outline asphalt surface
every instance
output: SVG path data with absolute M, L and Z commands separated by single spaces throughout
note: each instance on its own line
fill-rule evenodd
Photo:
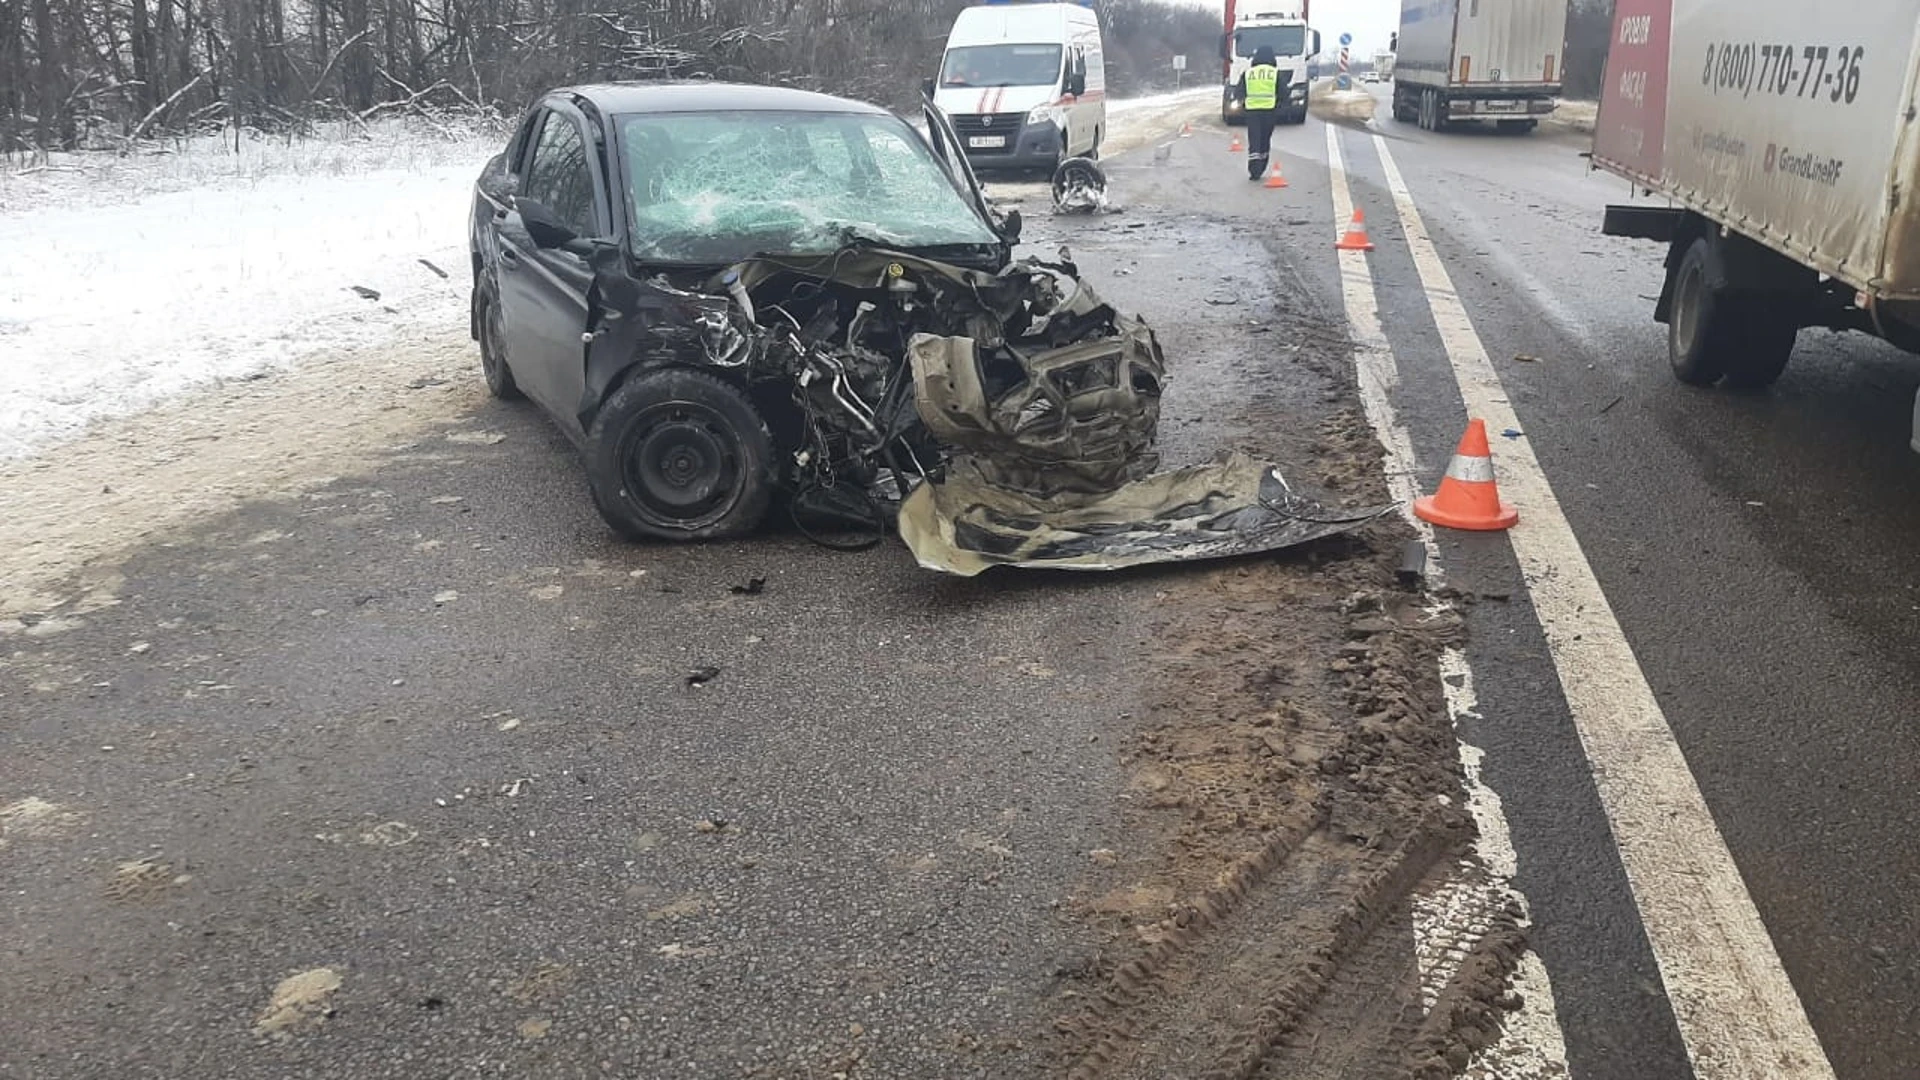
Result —
M 1406 383 L 1397 401 L 1430 483 L 1465 421 L 1367 132 L 1383 132 L 1566 513 L 1669 721 L 1837 1073 L 1851 1079 L 1911 1077 L 1920 1056 L 1920 919 L 1911 886 L 1920 867 L 1920 734 L 1913 726 L 1920 689 L 1920 578 L 1912 553 L 1920 525 L 1920 464 L 1907 446 L 1920 362 L 1870 339 L 1806 330 L 1785 379 L 1764 394 L 1690 390 L 1666 370 L 1665 329 L 1650 318 L 1661 284 L 1663 249 L 1599 235 L 1603 206 L 1630 198 L 1626 184 L 1586 168 L 1587 137 L 1549 127 L 1526 137 L 1471 130 L 1434 134 L 1391 120 L 1384 92 L 1372 127 L 1343 133 L 1358 200 L 1373 223 L 1382 317 Z M 1553 974 L 1574 1075 L 1619 1078 L 1689 1075 L 1630 906 L 1550 669 L 1540 666 L 1539 630 L 1524 609 L 1525 590 L 1503 541 L 1475 537 L 1449 550 L 1456 585 L 1517 601 L 1476 607 L 1474 655 L 1486 721 L 1467 733 L 1488 750 L 1487 774 L 1511 817 L 1524 890 L 1536 907 L 1535 943 Z M 1324 131 L 1298 141 L 1299 152 L 1324 157 Z
M 959 582 L 920 571 L 896 542 L 859 555 L 827 551 L 791 534 L 693 548 L 619 544 L 594 514 L 575 452 L 534 409 L 486 400 L 476 365 L 440 373 L 473 386 L 465 421 L 421 431 L 369 473 L 312 479 L 299 497 L 263 499 L 142 546 L 120 570 L 119 602 L 61 633 L 26 633 L 0 644 L 0 895 L 0 1077 L 339 1076 L 1042 1076 L 1051 995 L 1094 960 L 1099 941 L 1062 906 L 1100 878 L 1089 852 L 1129 848 L 1118 827 L 1127 778 L 1117 749 L 1136 724 L 1156 576 L 999 575 Z M 1278 378 L 1246 329 L 1276 290 L 1260 240 L 1176 207 L 1031 225 L 1035 244 L 1071 243 L 1110 299 L 1146 314 L 1178 351 L 1163 425 L 1168 463 L 1195 461 L 1231 445 L 1305 458 L 1313 421 L 1339 400 L 1337 364 Z M 1247 409 L 1305 395 L 1299 429 L 1248 430 Z

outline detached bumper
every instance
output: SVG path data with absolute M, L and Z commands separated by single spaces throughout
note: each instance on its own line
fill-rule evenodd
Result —
M 951 119 L 968 161 L 977 169 L 1002 169 L 1053 168 L 1061 158 L 1062 134 L 1058 124 L 1051 120 L 1034 123 L 1028 123 L 1023 115 L 1002 114 L 989 116 L 955 115 Z

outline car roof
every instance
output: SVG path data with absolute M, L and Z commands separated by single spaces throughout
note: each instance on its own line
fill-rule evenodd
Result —
M 886 110 L 871 104 L 798 89 L 760 85 L 711 82 L 655 82 L 602 83 L 556 88 L 550 95 L 577 97 L 590 103 L 604 114 L 728 111 L 790 111 L 856 113 L 889 115 Z

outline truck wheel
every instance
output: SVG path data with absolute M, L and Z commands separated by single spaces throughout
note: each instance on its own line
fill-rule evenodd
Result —
M 1797 340 L 1798 322 L 1790 310 L 1784 311 L 1785 297 L 1764 297 L 1744 306 L 1740 346 L 1727 365 L 1725 385 L 1737 389 L 1762 389 L 1776 383 L 1788 365 Z
M 690 541 L 738 536 L 756 530 L 766 515 L 773 493 L 774 440 L 764 419 L 745 394 L 727 382 L 703 372 L 668 367 L 642 373 L 628 380 L 603 404 L 589 431 L 586 449 L 587 469 L 595 504 L 608 524 L 629 539 Z
M 1676 271 L 1669 327 L 1670 362 L 1677 378 L 1690 385 L 1710 386 L 1724 378 L 1728 388 L 1757 389 L 1772 385 L 1784 372 L 1796 342 L 1799 322 L 1792 296 L 1774 293 L 1737 293 L 1715 288 L 1709 279 L 1717 254 L 1712 241 L 1703 237 L 1692 242 Z
M 1729 362 L 1741 345 L 1737 305 L 1729 303 L 1726 293 L 1711 286 L 1708 273 L 1714 258 L 1712 243 L 1706 237 L 1693 241 L 1676 269 L 1669 329 L 1669 361 L 1676 378 L 1691 386 L 1712 386 L 1727 373 Z

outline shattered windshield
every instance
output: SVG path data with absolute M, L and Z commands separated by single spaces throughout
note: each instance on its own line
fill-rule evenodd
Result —
M 1062 70 L 1062 47 L 1057 44 L 1005 44 L 986 46 L 969 46 L 950 49 L 947 54 L 941 84 L 945 88 L 1027 86 L 1051 86 L 1059 83 Z
M 933 156 L 905 123 L 890 115 L 811 112 L 748 111 L 628 115 L 617 120 L 620 151 L 626 158 L 632 251 L 639 260 L 718 265 L 762 254 L 825 255 L 858 240 L 905 249 L 997 245 L 1000 240 L 965 200 Z
M 1276 57 L 1300 56 L 1305 53 L 1307 36 L 1305 26 L 1281 26 L 1277 27 L 1260 27 L 1241 30 L 1234 35 L 1237 55 L 1251 57 L 1262 47 L 1271 48 Z

